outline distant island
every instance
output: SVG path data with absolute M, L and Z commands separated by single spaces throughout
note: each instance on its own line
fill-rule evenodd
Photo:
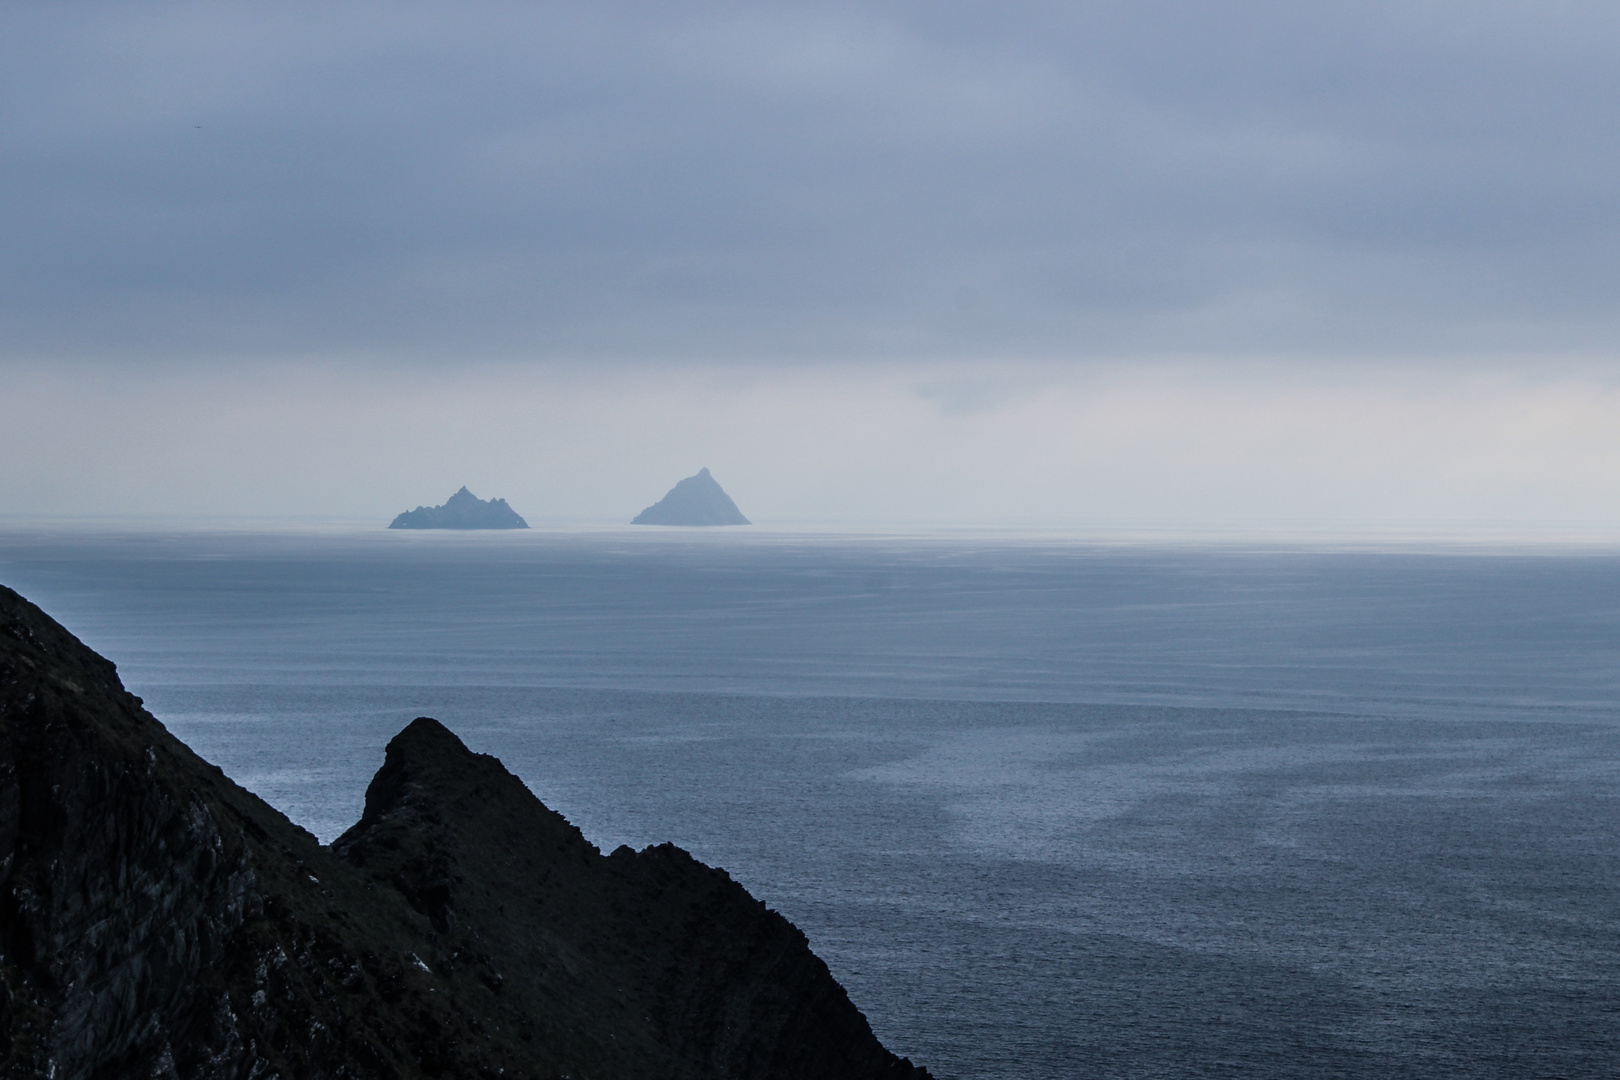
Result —
M 479 500 L 464 485 L 441 506 L 433 507 L 418 506 L 415 510 L 400 513 L 388 526 L 392 529 L 517 529 L 528 528 L 526 521 L 511 508 L 504 499 Z
M 705 466 L 699 473 L 681 480 L 658 502 L 641 512 L 631 523 L 640 525 L 707 526 L 747 525 L 751 524 L 712 476 Z

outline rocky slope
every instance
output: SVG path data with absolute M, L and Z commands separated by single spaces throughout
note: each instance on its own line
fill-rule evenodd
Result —
M 705 526 L 750 525 L 750 521 L 742 514 L 736 505 L 704 466 L 699 473 L 681 480 L 658 502 L 642 511 L 631 523 L 640 525 Z
M 130 1077 L 242 1078 L 277 1077 L 867 1078 L 922 1080 L 928 1073 L 887 1052 L 798 931 L 720 872 L 668 845 L 604 856 L 492 758 L 473 754 L 435 720 L 417 719 L 391 742 L 359 823 L 328 849 L 175 740 L 120 684 L 114 668 L 17 594 L 0 586 L 0 1076 L 68 1079 Z

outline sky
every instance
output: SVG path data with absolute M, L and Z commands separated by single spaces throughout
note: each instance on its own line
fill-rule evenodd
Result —
M 1584 2 L 1128 2 L 53 4 L 11 0 L 0 22 L 0 522 L 129 515 L 365 521 L 442 500 L 461 485 L 508 500 L 534 524 L 625 520 L 706 465 L 757 523 L 1114 529 L 1620 531 L 1620 7 Z

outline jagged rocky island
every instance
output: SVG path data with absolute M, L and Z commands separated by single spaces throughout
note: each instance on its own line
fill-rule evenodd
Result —
M 642 511 L 631 523 L 640 525 L 705 526 L 751 525 L 705 466 L 699 473 L 681 480 L 658 502 Z
M 670 844 L 603 855 L 492 757 L 473 753 L 437 721 L 420 717 L 390 742 L 359 822 L 329 848 L 192 753 L 122 688 L 114 667 L 13 591 L 0 586 L 0 1077 L 93 1080 L 117 1078 L 478 1078 L 927 1080 L 928 1072 L 887 1051 L 798 930 L 729 878 Z
M 400 513 L 389 525 L 389 529 L 528 529 L 527 522 L 511 508 L 503 498 L 479 500 L 464 485 L 442 505 L 435 507 L 419 506 L 413 510 Z

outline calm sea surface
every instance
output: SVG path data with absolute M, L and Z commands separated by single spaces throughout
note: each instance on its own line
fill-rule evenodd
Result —
M 325 840 L 352 824 L 387 739 L 416 714 L 439 717 L 476 750 L 495 754 L 604 849 L 672 840 L 732 874 L 803 928 L 887 1044 L 949 1080 L 1090 1077 L 1615 1077 L 1620 1065 L 1620 557 L 1152 549 L 1008 539 L 787 536 L 754 533 L 416 534 L 384 532 L 298 535 L 0 533 L 0 576 L 118 664 L 125 681 L 181 738 Z

